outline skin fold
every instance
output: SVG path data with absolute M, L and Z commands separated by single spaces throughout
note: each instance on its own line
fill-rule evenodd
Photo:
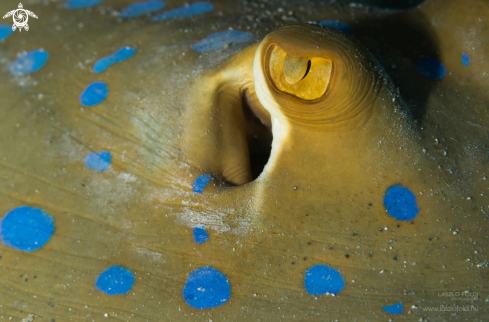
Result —
M 29 32 L 15 33 L 0 44 L 0 216 L 19 206 L 39 207 L 54 218 L 55 232 L 47 244 L 37 251 L 25 252 L 0 244 L 0 319 L 20 321 L 32 312 L 39 321 L 349 321 L 479 321 L 488 315 L 487 215 L 489 206 L 487 176 L 488 140 L 487 22 L 489 8 L 484 1 L 430 1 L 410 10 L 395 11 L 320 2 L 290 2 L 285 10 L 280 2 L 239 3 L 231 7 L 227 1 L 213 1 L 214 11 L 193 18 L 154 23 L 147 17 L 120 20 L 115 13 L 133 1 L 105 1 L 94 9 L 65 10 L 60 2 L 22 4 L 40 18 L 31 22 Z M 230 300 L 214 309 L 195 309 L 186 303 L 181 292 L 190 273 L 202 266 L 211 266 L 224 273 L 232 287 Z M 340 271 L 346 287 L 335 296 L 307 294 L 304 284 L 305 270 L 322 263 Z M 387 214 L 383 201 L 387 188 L 400 183 L 414 194 L 419 212 L 414 220 L 400 222 Z M 136 282 L 126 295 L 108 296 L 93 286 L 100 273 L 115 264 L 133 271 Z M 230 28 L 251 32 L 254 40 L 205 53 L 196 52 L 191 45 L 216 32 Z M 43 48 L 51 54 L 44 68 L 30 75 L 14 76 L 7 70 L 20 52 Z M 425 79 L 414 70 L 414 63 L 425 56 L 439 58 L 447 68 L 447 76 L 440 80 Z M 137 47 L 135 55 L 99 74 L 92 73 L 93 63 L 124 46 Z M 80 105 L 80 93 L 94 80 L 108 83 L 108 98 L 92 108 Z M 112 163 L 102 173 L 88 168 L 84 159 L 90 152 L 111 151 Z M 326 86 L 301 86 L 319 63 L 325 71 L 332 65 Z M 344 21 L 352 27 L 352 35 L 306 23 L 327 19 Z M 478 307 L 470 312 L 427 311 L 422 308 L 453 305 Z M 213 177 L 202 193 L 193 192 L 193 181 L 204 173 Z M 204 225 L 210 239 L 202 244 L 195 243 L 192 231 L 198 225 Z M 468 291 L 478 295 L 469 301 L 450 298 L 439 294 Z M 403 314 L 392 316 L 382 308 L 402 301 Z M 270 58 L 272 46 L 280 47 L 277 63 L 272 76 Z M 18 2 L 0 2 L 0 13 L 13 10 Z M 472 61 L 464 68 L 459 59 L 465 51 Z M 183 5 L 177 1 L 165 1 L 168 9 Z M 276 81 L 288 81 L 286 93 Z M 302 99 L 296 91 L 308 91 Z

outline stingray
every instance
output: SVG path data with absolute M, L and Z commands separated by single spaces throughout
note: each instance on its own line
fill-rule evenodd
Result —
M 488 313 L 487 200 L 487 168 L 489 153 L 487 30 L 488 5 L 482 1 L 429 1 L 410 9 L 398 10 L 320 2 L 244 2 L 238 9 L 224 1 L 184 6 L 176 2 L 87 1 L 23 3 L 39 17 L 26 33 L 12 33 L 0 43 L 1 138 L 0 161 L 0 315 L 1 319 L 53 321 L 218 321 L 308 321 L 404 319 L 409 321 L 482 320 Z M 13 9 L 18 3 L 1 3 L 3 13 Z

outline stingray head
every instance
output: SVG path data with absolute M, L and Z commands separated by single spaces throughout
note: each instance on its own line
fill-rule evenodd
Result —
M 247 183 L 258 177 L 269 159 L 277 156 L 283 146 L 292 147 L 292 132 L 305 131 L 313 136 L 321 134 L 321 141 L 325 135 L 352 130 L 366 124 L 374 112 L 374 103 L 379 96 L 385 80 L 381 75 L 377 62 L 367 50 L 353 38 L 337 30 L 308 24 L 287 26 L 272 32 L 258 45 L 253 45 L 239 52 L 225 63 L 209 73 L 209 79 L 199 81 L 198 86 L 205 89 L 195 104 L 202 106 L 202 96 L 210 100 L 205 115 L 212 115 L 203 125 L 206 131 L 205 143 L 195 141 L 196 133 L 191 136 L 196 151 L 202 151 L 196 162 L 210 172 L 222 177 L 226 182 L 236 185 Z M 204 150 L 202 144 L 209 144 Z

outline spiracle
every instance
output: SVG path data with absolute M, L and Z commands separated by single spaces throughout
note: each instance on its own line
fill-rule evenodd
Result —
M 294 123 L 320 130 L 337 129 L 344 125 L 356 124 L 367 121 L 373 110 L 373 104 L 383 84 L 375 58 L 357 41 L 352 37 L 334 29 L 309 24 L 286 26 L 270 33 L 261 43 L 256 52 L 253 71 L 256 93 L 261 103 L 273 117 L 280 118 L 284 117 Z

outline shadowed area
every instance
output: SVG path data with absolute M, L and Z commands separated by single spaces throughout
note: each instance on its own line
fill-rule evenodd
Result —
M 368 6 L 375 6 L 380 8 L 391 9 L 410 9 L 420 5 L 426 1 L 427 0 L 365 0 L 361 1 L 356 1 L 356 3 L 359 3 Z
M 425 57 L 440 58 L 440 50 L 438 37 L 430 25 L 427 17 L 416 12 L 399 12 L 386 16 L 361 17 L 359 23 L 354 26 L 355 35 L 369 48 L 382 65 L 398 88 L 401 96 L 405 101 L 416 123 L 420 124 L 426 111 L 427 101 L 436 83 L 429 79 L 421 77 L 417 71 L 412 67 L 416 62 Z M 383 30 L 395 30 L 395 33 L 387 33 Z

